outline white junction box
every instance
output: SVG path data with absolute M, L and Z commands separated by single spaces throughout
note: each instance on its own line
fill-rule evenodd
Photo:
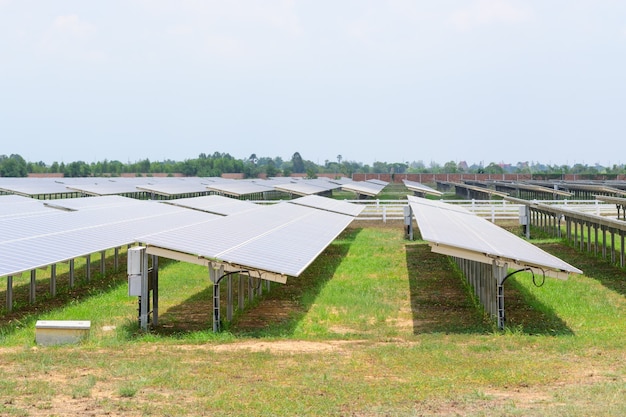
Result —
M 128 296 L 141 296 L 142 278 L 143 257 L 145 252 L 145 247 L 133 247 L 128 250 L 127 255 L 128 290 Z
M 36 344 L 41 345 L 75 344 L 85 339 L 89 336 L 91 321 L 61 320 L 40 320 L 36 322 Z

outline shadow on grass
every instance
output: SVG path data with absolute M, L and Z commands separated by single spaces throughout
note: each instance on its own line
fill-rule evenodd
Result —
M 529 334 L 533 335 L 538 334 L 543 335 L 566 336 L 574 335 L 574 333 L 560 317 L 556 314 L 554 310 L 537 300 L 524 286 L 520 285 L 517 281 L 524 278 L 516 277 L 505 282 L 505 303 L 506 325 L 507 329 L 525 334 Z M 529 280 L 533 278 L 528 277 Z
M 605 287 L 623 296 L 626 296 L 626 271 L 622 268 L 610 262 L 610 256 L 606 259 L 596 256 L 592 253 L 581 251 L 571 243 L 564 244 L 553 243 L 537 245 L 545 251 L 554 255 L 583 271 L 585 275 L 600 282 Z
M 233 286 L 235 311 L 232 322 L 226 322 L 226 282 L 221 284 L 221 314 L 224 319 L 223 329 L 237 336 L 258 337 L 284 336 L 292 334 L 298 323 L 307 313 L 323 286 L 330 280 L 361 228 L 349 228 L 344 231 L 299 277 L 289 277 L 286 284 L 272 283 L 269 293 L 263 283 L 263 294 L 248 302 L 247 281 L 245 296 L 246 304 L 243 311 L 237 311 L 238 297 L 238 279 L 233 277 Z M 153 332 L 160 335 L 182 335 L 194 332 L 212 330 L 212 286 L 195 294 L 179 304 L 170 308 L 159 316 L 159 325 Z M 239 276 L 247 279 L 247 275 Z
M 408 270 L 413 326 L 414 334 L 433 333 L 486 333 L 492 330 L 492 326 L 484 317 L 483 313 L 475 306 L 455 268 L 446 256 L 431 252 L 430 247 L 426 244 L 405 244 L 406 259 Z
M 448 257 L 432 252 L 427 244 L 406 245 L 406 257 L 409 275 L 410 291 L 414 333 L 486 333 L 495 330 L 495 322 L 485 314 L 482 306 L 475 301 L 475 297 L 458 270 Z M 532 334 L 572 334 L 571 330 L 548 308 L 542 305 L 540 309 L 530 307 L 539 303 L 520 286 L 508 285 L 505 288 L 505 306 L 507 318 L 507 327 L 512 328 L 517 332 Z
M 92 262 L 91 267 L 91 278 L 87 282 L 85 266 L 77 264 L 74 276 L 74 286 L 70 287 L 70 276 L 69 272 L 57 274 L 56 279 L 56 296 L 52 296 L 50 289 L 51 276 L 41 276 L 36 279 L 35 292 L 36 296 L 34 304 L 29 303 L 30 279 L 26 282 L 15 283 L 18 279 L 14 277 L 13 294 L 13 309 L 9 313 L 4 305 L 0 317 L 0 333 L 5 336 L 13 333 L 17 328 L 31 325 L 43 314 L 57 310 L 95 295 L 107 293 L 116 289 L 121 285 L 127 285 L 127 275 L 125 270 L 126 260 L 125 256 L 120 255 L 118 269 L 114 271 L 114 261 L 113 256 L 105 258 L 106 275 L 100 274 L 100 261 Z M 0 300 L 6 300 L 6 277 L 3 284 L 4 291 L 0 291 Z M 18 281 L 24 281 L 23 277 Z

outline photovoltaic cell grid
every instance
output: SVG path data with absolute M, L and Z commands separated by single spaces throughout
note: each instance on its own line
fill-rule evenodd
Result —
M 45 214 L 51 211 L 43 205 L 42 201 L 17 195 L 2 195 L 0 198 L 0 219 L 10 217 L 21 217 L 33 215 Z
M 176 181 L 172 181 L 165 183 L 158 183 L 151 185 L 144 185 L 136 187 L 139 190 L 166 196 L 173 196 L 185 194 L 201 193 L 210 191 L 207 188 L 208 183 L 203 183 L 199 181 L 186 181 L 178 180 Z
M 286 203 L 279 203 L 248 213 L 235 214 L 209 223 L 184 227 L 166 232 L 143 236 L 138 239 L 148 245 L 188 254 L 207 259 L 279 274 L 297 277 L 345 228 L 354 218 L 350 216 Z
M 207 188 L 212 191 L 238 197 L 240 196 L 271 191 L 275 190 L 273 186 L 267 186 L 257 182 L 238 180 L 230 180 L 207 185 Z
M 316 185 L 312 185 L 304 182 L 296 182 L 292 183 L 286 183 L 273 186 L 276 190 L 291 194 L 295 194 L 300 196 L 313 195 L 326 192 L 330 189 L 326 188 L 323 188 Z
M 348 202 L 312 195 L 307 196 L 287 201 L 290 203 L 337 213 L 356 217 L 366 208 L 362 205 L 354 204 Z
M 437 196 L 443 195 L 443 193 L 430 187 L 424 185 L 418 182 L 403 179 L 404 184 L 410 191 Z
M 91 209 L 101 209 L 111 207 L 131 207 L 146 203 L 143 201 L 126 197 L 114 195 L 108 196 L 100 196 L 76 198 L 67 198 L 50 200 L 46 200 L 42 203 L 47 207 L 73 211 Z
M 45 216 L 27 217 L 0 221 L 0 276 L 14 275 L 26 271 L 102 251 L 108 249 L 134 243 L 137 236 L 153 232 L 174 229 L 193 223 L 212 220 L 219 217 L 213 215 L 151 202 L 144 202 L 141 208 L 131 209 L 125 206 L 69 212 L 48 209 L 54 213 Z
M 233 203 L 240 208 L 253 206 L 255 209 L 224 217 L 159 202 L 138 200 L 114 196 L 54 200 L 51 204 L 63 211 L 47 207 L 46 215 L 9 218 L 0 218 L 0 276 L 12 275 L 135 242 L 145 243 L 172 250 L 259 270 L 297 277 L 351 221 L 361 207 L 324 198 L 311 196 L 309 204 L 319 207 L 312 208 L 284 202 L 270 206 L 261 206 L 217 196 L 198 197 L 191 200 L 208 198 L 225 206 Z M 336 211 L 352 214 L 340 214 Z
M 386 185 L 370 182 L 366 181 L 364 182 L 352 182 L 344 184 L 343 183 L 341 187 L 343 190 L 355 192 L 355 193 L 374 197 L 380 193 L 384 189 Z
M 217 195 L 208 195 L 210 196 L 205 196 L 186 198 L 164 201 L 163 203 L 212 213 L 224 216 L 259 209 L 260 206 L 250 202 Z
M 529 267 L 544 271 L 547 275 L 559 278 L 566 278 L 568 273 L 582 273 L 582 271 L 551 255 L 537 247 L 490 222 L 477 216 L 461 207 L 451 205 L 441 202 L 408 196 L 409 202 L 423 239 L 428 241 L 433 251 L 448 255 L 490 264 L 495 260 L 500 260 L 521 268 Z

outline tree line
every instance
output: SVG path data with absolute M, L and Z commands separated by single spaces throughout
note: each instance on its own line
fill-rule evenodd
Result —
M 200 153 L 198 157 L 181 161 L 166 160 L 162 161 L 151 161 L 147 159 L 124 163 L 117 160 L 106 160 L 90 163 L 79 161 L 47 164 L 42 161 L 36 162 L 28 162 L 19 154 L 0 155 L 0 177 L 25 177 L 31 174 L 61 174 L 66 177 L 110 176 L 115 177 L 124 174 L 149 175 L 156 174 L 208 177 L 217 177 L 227 173 L 243 174 L 244 178 L 254 178 L 264 175 L 269 177 L 302 174 L 312 178 L 320 174 L 331 174 L 350 177 L 356 173 L 382 173 L 386 174 L 423 173 L 475 173 L 498 174 L 508 173 L 554 175 L 572 174 L 587 175 L 611 175 L 626 174 L 626 167 L 622 165 L 614 165 L 609 168 L 598 165 L 575 164 L 571 166 L 567 165 L 548 165 L 532 162 L 519 162 L 515 165 L 491 162 L 487 165 L 450 161 L 442 165 L 432 161 L 427 165 L 422 161 L 389 163 L 385 162 L 375 162 L 371 165 L 345 159 L 342 155 L 337 155 L 336 160 L 326 160 L 322 165 L 303 158 L 299 152 L 295 152 L 289 160 L 284 160 L 280 157 L 259 157 L 253 152 L 248 158 L 238 159 L 227 153 L 214 152 L 213 154 Z

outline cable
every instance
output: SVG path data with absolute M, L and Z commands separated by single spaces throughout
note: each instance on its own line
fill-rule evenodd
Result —
M 537 284 L 534 272 L 533 270 L 533 283 L 536 287 L 540 288 L 541 287 L 545 284 L 545 278 L 546 278 L 545 274 L 545 270 L 541 269 L 542 273 L 542 280 L 540 284 Z

